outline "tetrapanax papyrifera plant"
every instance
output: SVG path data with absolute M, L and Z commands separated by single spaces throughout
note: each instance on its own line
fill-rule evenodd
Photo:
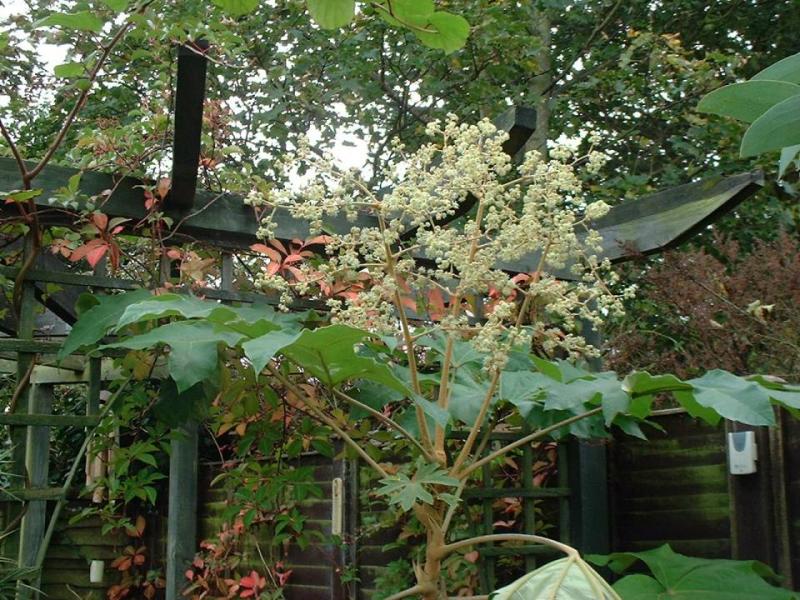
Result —
M 329 317 L 303 313 L 281 314 L 264 305 L 238 307 L 171 293 L 143 298 L 140 291 L 106 298 L 82 316 L 62 349 L 62 355 L 98 341 L 107 333 L 137 333 L 111 345 L 140 351 L 168 345 L 166 372 L 175 384 L 177 405 L 199 402 L 195 389 L 209 398 L 238 397 L 232 373 L 253 368 L 255 390 L 321 423 L 378 474 L 381 485 L 374 491 L 417 520 L 427 537 L 423 557 L 415 567 L 417 585 L 390 598 L 420 595 L 426 600 L 447 596 L 442 560 L 484 541 L 541 542 L 562 550 L 567 547 L 536 535 L 500 534 L 464 539 L 453 518 L 472 474 L 511 451 L 553 434 L 603 435 L 612 424 L 639 435 L 638 421 L 650 415 L 654 394 L 669 392 L 693 415 L 715 422 L 722 416 L 759 426 L 775 422 L 771 401 L 800 409 L 797 390 L 763 377 L 744 379 L 718 370 L 686 383 L 675 377 L 632 373 L 621 382 L 615 373 L 591 373 L 568 362 L 551 362 L 545 358 L 561 352 L 574 358 L 596 351 L 576 332 L 580 321 L 595 325 L 620 309 L 620 297 L 608 289 L 613 277 L 599 256 L 600 240 L 590 223 L 608 210 L 605 204 L 585 201 L 575 169 L 579 165 L 593 172 L 604 160 L 598 152 L 571 161 L 567 149 L 555 149 L 551 162 L 531 153 L 518 167 L 501 151 L 505 137 L 487 122 L 467 126 L 452 119 L 428 128 L 433 140 L 394 169 L 392 190 L 382 194 L 370 190 L 355 173 L 342 171 L 304 144 L 283 167 L 303 174 L 295 189 L 272 191 L 257 182 L 247 202 L 256 209 L 265 239 L 305 223 L 312 237 L 307 243 L 270 240 L 253 248 L 268 258 L 258 286 L 279 289 L 285 309 L 295 299 L 327 305 Z M 520 439 L 485 453 L 491 430 L 499 425 L 520 431 Z M 460 430 L 458 441 L 449 438 L 453 429 Z M 159 325 L 163 317 L 183 318 Z

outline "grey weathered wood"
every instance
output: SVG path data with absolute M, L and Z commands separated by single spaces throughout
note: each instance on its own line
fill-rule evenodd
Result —
M 169 475 L 166 575 L 166 600 L 181 600 L 186 581 L 184 574 L 196 554 L 197 510 L 198 440 L 198 425 L 196 421 L 191 420 L 177 428 L 171 444 Z
M 34 566 L 46 525 L 46 500 L 30 500 L 27 505 L 21 525 L 18 564 L 23 567 Z M 28 426 L 25 455 L 28 482 L 31 487 L 44 487 L 48 480 L 50 429 L 45 426 Z M 47 415 L 52 411 L 53 397 L 53 386 L 40 384 L 30 386 L 29 390 L 28 411 L 31 415 Z M 37 593 L 26 587 L 20 587 L 17 596 L 19 600 L 38 597 Z

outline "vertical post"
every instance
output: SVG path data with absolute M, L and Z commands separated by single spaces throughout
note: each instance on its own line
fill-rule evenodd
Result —
M 732 558 L 739 560 L 758 560 L 775 567 L 777 563 L 773 546 L 774 535 L 773 524 L 771 469 L 769 453 L 769 432 L 767 427 L 755 427 L 733 422 L 725 421 L 725 432 L 746 431 L 755 431 L 758 455 L 757 472 L 749 475 L 728 475 L 731 515 L 731 538 Z
M 32 281 L 25 280 L 19 283 L 23 288 L 19 296 L 20 300 L 17 330 L 17 338 L 22 339 L 33 339 L 35 324 L 35 290 Z M 26 426 L 11 426 L 9 430 L 12 458 L 9 472 L 15 480 L 14 485 L 24 485 L 26 470 Z M 28 408 L 27 400 L 29 391 L 29 380 L 35 354 L 18 352 L 17 357 L 17 374 L 16 405 L 10 408 L 17 413 L 26 413 Z M 22 517 L 24 506 L 9 504 L 7 510 L 7 521 L 5 525 L 13 530 L 13 525 Z M 19 556 L 19 535 L 11 535 L 5 542 L 4 556 Z M 35 251 L 34 233 L 30 233 L 25 237 L 23 256 L 23 262 L 27 261 Z
M 173 431 L 170 456 L 168 500 L 167 549 L 166 580 L 166 600 L 180 600 L 186 584 L 184 573 L 192 561 L 196 551 L 198 450 L 198 423 L 191 419 Z
M 522 463 L 522 488 L 527 492 L 531 492 L 534 488 L 533 468 L 534 460 L 534 452 L 531 443 L 524 445 L 521 465 Z M 522 498 L 523 518 L 523 532 L 526 534 L 535 534 L 536 528 L 535 499 L 527 495 Z M 536 557 L 532 554 L 526 554 L 524 558 L 525 564 L 525 571 L 530 572 L 536 569 Z
M 42 542 L 46 524 L 47 500 L 30 500 L 20 527 L 19 567 L 34 566 Z M 49 426 L 28 426 L 25 453 L 30 488 L 42 488 L 47 486 L 49 469 L 50 431 Z M 30 387 L 28 403 L 28 414 L 48 414 L 52 413 L 53 395 L 53 385 L 35 384 Z M 38 593 L 28 588 L 19 587 L 17 596 L 18 600 L 27 600 L 31 598 L 38 598 Z M 34 587 L 39 588 L 40 574 Z
M 482 574 L 485 576 L 485 590 L 488 594 L 496 589 L 496 557 L 484 555 L 481 557 L 483 564 Z M 493 533 L 494 529 L 494 517 L 491 497 L 482 499 L 483 533 L 487 535 Z M 482 466 L 482 487 L 485 489 L 493 489 L 492 480 L 491 466 L 487 464 Z
M 573 439 L 568 444 L 569 462 L 569 477 L 571 493 L 571 544 L 583 553 L 608 553 L 610 549 L 607 450 L 604 440 L 581 440 Z M 584 321 L 582 333 L 587 342 L 599 349 L 602 344 L 602 335 Z M 588 361 L 589 370 L 598 371 L 602 368 L 602 362 L 598 357 Z
M 785 423 L 786 413 L 784 409 L 776 408 L 776 427 L 769 429 L 770 443 L 770 454 L 774 525 L 777 555 L 777 571 L 783 578 L 782 585 L 788 589 L 794 589 L 794 581 L 792 565 L 792 546 L 788 528 L 786 525 L 789 521 L 789 513 L 787 493 L 785 431 Z
M 569 457 L 569 475 L 571 494 L 571 528 L 570 543 L 583 553 L 607 553 L 609 549 L 607 466 L 606 446 L 600 441 L 571 440 L 568 447 Z
M 570 501 L 570 497 L 561 497 L 559 500 L 559 540 L 564 543 L 571 544 Z M 558 487 L 563 488 L 569 488 L 569 480 L 568 453 L 566 444 L 558 444 L 557 449 Z

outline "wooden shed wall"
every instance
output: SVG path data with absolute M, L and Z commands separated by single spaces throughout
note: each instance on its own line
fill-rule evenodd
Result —
M 641 550 L 655 547 L 667 542 L 678 552 L 709 558 L 731 558 L 730 503 L 726 463 L 725 434 L 722 424 L 714 428 L 691 419 L 684 415 L 678 414 L 659 418 L 658 423 L 664 428 L 664 432 L 650 430 L 648 442 L 629 437 L 619 437 L 612 443 L 610 451 L 610 488 L 612 515 L 612 543 L 615 550 Z

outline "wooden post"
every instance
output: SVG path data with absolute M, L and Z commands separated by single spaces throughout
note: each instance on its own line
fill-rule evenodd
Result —
M 18 563 L 20 567 L 35 566 L 46 525 L 47 500 L 30 500 L 27 505 L 21 525 Z M 49 426 L 28 426 L 25 450 L 25 457 L 29 486 L 33 488 L 43 488 L 47 486 L 49 466 L 50 430 Z M 36 384 L 31 386 L 28 402 L 28 410 L 30 414 L 48 414 L 52 413 L 53 395 L 53 385 Z M 38 598 L 39 594 L 26 587 L 19 587 L 17 595 L 18 600 L 27 600 L 31 598 Z M 33 586 L 38 588 L 39 575 Z
M 35 289 L 32 282 L 26 280 L 19 283 L 22 287 L 19 297 L 20 301 L 17 329 L 17 339 L 32 339 L 35 326 Z M 26 443 L 27 429 L 23 426 L 11 426 L 9 430 L 12 458 L 9 470 L 14 480 L 13 485 L 24 487 L 26 471 Z M 28 412 L 29 379 L 32 373 L 35 354 L 26 352 L 17 352 L 17 373 L 16 406 L 11 407 L 13 413 L 24 414 Z M 24 506 L 20 505 L 8 505 L 5 527 L 13 530 L 17 521 L 22 517 Z M 18 556 L 20 549 L 19 535 L 12 535 L 7 538 L 3 556 Z M 28 234 L 25 239 L 23 259 L 28 260 L 34 250 L 33 234 Z
M 197 510 L 198 442 L 198 423 L 192 419 L 175 430 L 171 446 L 169 477 L 167 539 L 166 589 L 166 600 L 179 600 L 183 598 L 181 592 L 186 587 L 187 581 L 184 574 L 195 556 L 196 550 Z
M 725 421 L 725 433 L 741 431 L 755 431 L 758 456 L 757 469 L 756 473 L 745 475 L 728 475 L 730 502 L 731 526 L 731 553 L 734 560 L 759 560 L 775 568 L 778 567 L 774 543 L 772 492 L 770 453 L 770 436 L 768 427 L 757 427 Z
M 569 473 L 571 496 L 570 543 L 583 553 L 598 553 L 603 554 L 609 552 L 609 512 L 608 501 L 606 445 L 601 441 L 570 440 L 569 445 Z
M 529 491 L 534 489 L 533 469 L 534 459 L 534 452 L 531 443 L 524 445 L 521 464 L 522 474 L 522 486 L 524 490 Z M 536 526 L 535 499 L 529 496 L 525 496 L 522 501 L 523 515 L 523 533 L 528 534 L 536 534 Z M 525 564 L 525 571 L 530 572 L 536 569 L 536 557 L 532 554 L 525 554 L 524 558 Z

